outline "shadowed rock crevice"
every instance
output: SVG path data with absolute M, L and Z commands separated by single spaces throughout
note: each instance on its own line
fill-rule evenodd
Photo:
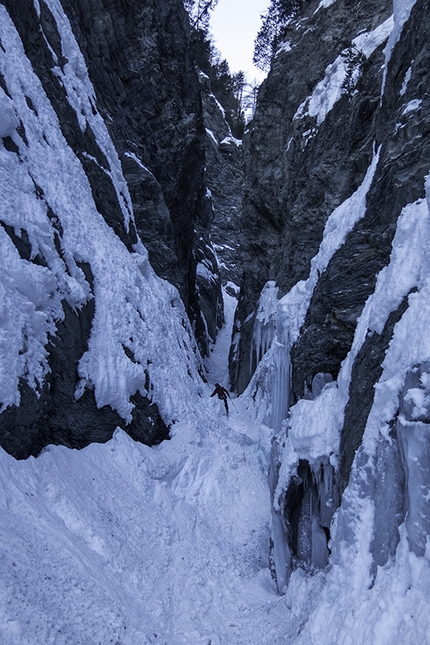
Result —
M 362 182 L 373 156 L 384 60 L 382 43 L 360 66 L 362 75 L 355 82 L 354 91 L 346 89 L 321 121 L 299 109 L 308 99 L 319 82 L 323 80 L 327 70 L 348 47 L 356 36 L 384 22 L 392 12 L 391 0 L 368 0 L 362 3 L 341 2 L 317 12 L 317 2 L 304 3 L 301 19 L 287 30 L 288 45 L 275 56 L 269 76 L 259 90 L 257 110 L 244 138 L 245 172 L 245 193 L 242 225 L 243 237 L 242 241 L 244 272 L 235 328 L 238 340 L 235 353 L 236 365 L 231 367 L 233 386 L 241 393 L 251 377 L 249 356 L 252 320 L 262 286 L 269 280 L 276 280 L 282 297 L 298 281 L 308 278 L 311 258 L 318 252 L 327 219 L 335 209 L 355 192 Z
M 337 482 L 335 478 L 333 465 L 326 463 L 321 463 L 312 465 L 305 459 L 299 459 L 297 466 L 296 473 L 291 477 L 288 485 L 282 496 L 281 504 L 286 530 L 290 561 L 286 566 L 291 570 L 297 566 L 302 567 L 311 571 L 324 568 L 327 564 L 330 553 L 329 543 L 330 539 L 330 527 L 333 515 L 339 504 Z

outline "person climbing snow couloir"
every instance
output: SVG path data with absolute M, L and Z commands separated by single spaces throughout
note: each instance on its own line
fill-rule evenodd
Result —
M 229 413 L 227 398 L 230 396 L 227 390 L 222 386 L 218 383 L 215 383 L 215 388 L 213 392 L 210 396 L 212 397 L 216 395 L 217 393 L 219 399 L 223 401 L 225 406 L 227 416 Z

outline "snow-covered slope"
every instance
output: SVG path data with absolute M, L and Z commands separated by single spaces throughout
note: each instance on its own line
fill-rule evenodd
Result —
M 230 420 L 225 417 L 220 401 L 209 397 L 212 387 L 205 386 L 202 399 L 194 392 L 194 401 L 184 400 L 180 383 L 171 393 L 179 414 L 171 440 L 153 448 L 135 442 L 119 429 L 107 444 L 93 444 L 79 451 L 51 445 L 38 457 L 18 462 L 1 450 L 0 457 L 0 549 L 1 553 L 0 638 L 3 645 L 87 644 L 102 643 L 186 645 L 208 643 L 264 643 L 268 626 L 271 634 L 280 633 L 286 603 L 280 602 L 268 568 L 270 499 L 267 483 L 267 454 L 259 448 L 257 423 L 234 401 Z M 207 366 L 215 379 L 223 375 L 229 348 L 222 335 Z M 231 329 L 234 306 L 227 312 Z
M 196 415 L 194 411 L 176 427 L 174 438 L 153 449 L 134 442 L 120 429 L 106 445 L 94 444 L 80 451 L 50 446 L 38 458 L 17 462 L 3 451 L 0 456 L 1 553 L 0 638 L 2 645 L 44 645 L 48 643 L 76 645 L 99 643 L 187 645 L 264 642 L 268 619 L 274 631 L 281 622 L 284 603 L 279 605 L 268 568 L 270 502 L 265 477 L 259 465 L 257 444 L 231 428 L 218 415 L 218 404 L 213 402 Z
M 373 533 L 373 501 L 363 493 L 360 475 L 348 491 L 348 503 L 337 517 L 334 557 L 326 571 L 294 570 L 284 595 L 279 595 L 270 569 L 271 505 L 268 482 L 271 433 L 250 395 L 232 401 L 230 418 L 225 417 L 220 401 L 209 398 L 211 389 L 207 387 L 199 404 L 183 414 L 170 441 L 153 448 L 135 442 L 120 429 L 105 445 L 93 444 L 80 451 L 54 446 L 45 449 L 39 457 L 17 462 L 3 451 L 0 455 L 1 557 L 0 638 L 5 645 L 121 643 L 125 645 L 222 645 L 295 645 L 299 644 L 406 645 L 428 642 L 429 563 L 427 557 L 418 556 L 409 549 L 406 529 L 402 527 L 396 557 L 370 578 L 369 540 Z M 223 334 L 208 367 L 217 379 L 222 373 L 226 349 Z

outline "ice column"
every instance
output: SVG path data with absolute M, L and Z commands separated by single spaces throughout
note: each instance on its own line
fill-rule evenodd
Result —
M 268 402 L 267 411 L 264 423 L 276 433 L 281 430 L 283 420 L 286 418 L 289 406 L 290 378 L 289 342 L 288 333 L 283 332 L 283 325 L 279 325 L 278 298 L 278 288 L 274 281 L 267 281 L 261 293 L 255 316 L 253 335 L 251 343 L 250 362 L 251 372 L 260 362 L 260 372 L 256 377 L 257 381 L 255 384 L 263 394 Z
M 276 326 L 276 316 L 278 301 L 277 297 L 278 293 L 278 289 L 275 281 L 268 281 L 265 285 L 260 295 L 255 318 L 254 325 L 250 356 L 251 366 L 251 372 L 253 371 L 271 345 L 275 334 Z

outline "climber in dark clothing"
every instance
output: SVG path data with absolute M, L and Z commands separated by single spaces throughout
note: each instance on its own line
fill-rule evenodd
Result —
M 229 410 L 228 406 L 227 397 L 229 397 L 229 394 L 227 390 L 219 384 L 217 383 L 216 382 L 214 392 L 209 396 L 213 397 L 216 393 L 217 394 L 219 399 L 223 401 L 225 406 L 227 416 L 229 414 Z

